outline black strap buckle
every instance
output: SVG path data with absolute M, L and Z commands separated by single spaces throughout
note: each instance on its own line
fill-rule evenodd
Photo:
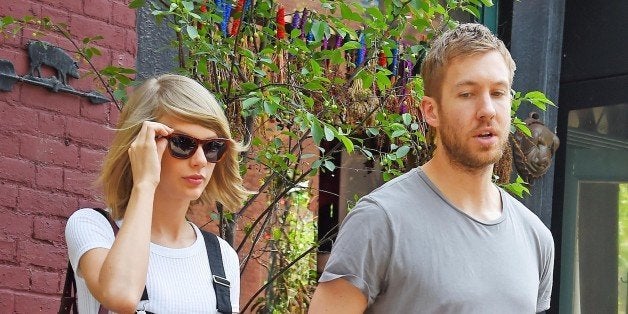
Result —
M 227 287 L 230 288 L 230 281 L 225 278 L 215 275 L 213 275 L 213 281 L 216 283 Z

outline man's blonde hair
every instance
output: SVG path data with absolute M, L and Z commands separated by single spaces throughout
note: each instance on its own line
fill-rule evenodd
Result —
M 441 96 L 443 79 L 449 62 L 458 57 L 493 51 L 499 52 L 502 56 L 510 72 L 510 79 L 509 83 L 512 84 L 516 67 L 515 63 L 510 53 L 503 42 L 494 35 L 488 28 L 483 25 L 475 23 L 468 23 L 466 24 L 461 24 L 456 28 L 445 32 L 434 40 L 421 68 L 421 73 L 424 83 L 424 91 L 426 96 L 432 97 L 439 101 Z
M 105 204 L 110 208 L 114 219 L 121 219 L 124 215 L 130 196 L 133 185 L 133 179 L 128 151 L 131 144 L 139 132 L 144 121 L 155 121 L 166 116 L 192 123 L 208 128 L 216 132 L 218 137 L 232 139 L 227 119 L 221 107 L 212 94 L 199 83 L 187 77 L 171 74 L 166 74 L 155 78 L 151 78 L 135 89 L 122 110 L 114 139 L 105 158 L 98 182 L 103 188 Z M 196 203 L 208 204 L 212 201 L 217 201 L 224 205 L 226 209 L 235 210 L 241 206 L 243 201 L 249 193 L 242 185 L 242 179 L 239 172 L 238 153 L 244 150 L 242 144 L 235 142 L 230 145 L 225 157 L 216 165 L 209 183 Z

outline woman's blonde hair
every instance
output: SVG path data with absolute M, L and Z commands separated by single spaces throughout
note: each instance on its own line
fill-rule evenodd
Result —
M 116 134 L 105 158 L 98 182 L 103 188 L 105 204 L 110 208 L 114 219 L 121 219 L 124 215 L 130 196 L 133 185 L 133 179 L 128 149 L 140 130 L 144 121 L 155 121 L 166 116 L 203 126 L 216 132 L 218 137 L 232 139 L 228 122 L 222 108 L 211 93 L 195 80 L 183 76 L 171 74 L 165 74 L 147 80 L 133 91 L 121 112 Z M 236 211 L 250 192 L 243 188 L 239 169 L 238 154 L 244 150 L 243 145 L 232 140 L 234 145 L 230 145 L 225 157 L 215 166 L 211 179 L 202 195 L 193 203 L 209 204 L 213 201 L 218 201 L 227 209 Z
M 440 101 L 442 84 L 447 66 L 454 58 L 493 51 L 496 51 L 502 55 L 510 73 L 510 83 L 512 86 L 516 65 L 504 43 L 493 34 L 486 26 L 475 23 L 460 24 L 457 28 L 447 31 L 434 40 L 428 53 L 421 67 L 421 73 L 424 83 L 424 94 Z

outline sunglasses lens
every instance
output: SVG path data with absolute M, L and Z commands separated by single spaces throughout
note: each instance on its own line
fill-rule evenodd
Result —
M 223 156 L 227 149 L 228 143 L 223 140 L 212 140 L 203 145 L 203 149 L 208 162 L 216 162 L 220 160 Z
M 189 158 L 194 152 L 198 144 L 192 138 L 182 135 L 177 135 L 173 136 L 169 139 L 169 144 L 170 150 L 173 156 L 177 158 Z

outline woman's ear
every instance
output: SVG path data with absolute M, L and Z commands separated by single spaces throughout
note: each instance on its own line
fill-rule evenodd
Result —
M 431 97 L 427 96 L 423 96 L 420 105 L 420 109 L 424 119 L 427 123 L 429 125 L 433 127 L 438 127 L 439 122 L 438 117 L 438 112 L 436 106 L 438 105 L 435 99 Z

